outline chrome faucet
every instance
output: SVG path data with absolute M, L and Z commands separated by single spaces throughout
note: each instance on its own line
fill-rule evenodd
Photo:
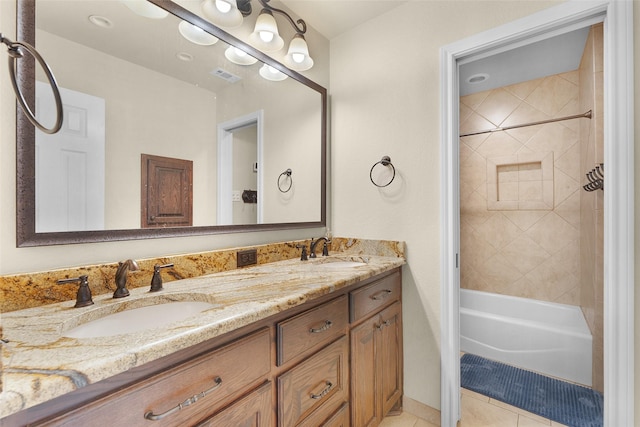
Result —
M 134 271 L 140 270 L 137 264 L 133 259 L 129 259 L 125 261 L 120 262 L 115 276 L 115 280 L 117 288 L 113 294 L 113 298 L 120 298 L 125 297 L 131 295 L 126 287 L 127 279 L 127 274 L 129 270 Z
M 332 243 L 331 242 L 327 237 L 321 237 L 316 240 L 312 240 L 310 246 L 310 251 L 309 257 L 311 258 L 315 258 L 317 257 L 315 252 L 317 244 L 322 240 L 324 240 L 324 243 L 322 251 L 322 256 L 328 256 L 328 243 Z

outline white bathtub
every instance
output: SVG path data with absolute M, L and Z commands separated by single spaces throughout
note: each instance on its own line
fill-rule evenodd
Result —
M 592 337 L 580 307 L 477 291 L 460 289 L 460 341 L 461 351 L 477 355 L 551 376 L 590 386 L 592 382 Z

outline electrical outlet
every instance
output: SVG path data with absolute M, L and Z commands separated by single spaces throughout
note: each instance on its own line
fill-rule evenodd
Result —
M 257 264 L 257 249 L 248 249 L 250 250 L 238 251 L 237 254 L 237 268 L 244 267 L 244 266 Z
M 242 192 L 240 191 L 234 190 L 232 193 L 232 202 L 239 202 L 242 200 L 241 197 Z

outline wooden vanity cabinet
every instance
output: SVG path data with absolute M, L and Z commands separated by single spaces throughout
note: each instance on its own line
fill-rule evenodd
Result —
M 163 427 L 194 425 L 210 416 L 250 390 L 268 376 L 271 368 L 271 340 L 269 328 L 263 328 L 258 331 L 199 357 L 126 388 L 73 410 L 40 425 L 47 426 L 63 426 L 104 427 L 105 425 L 124 426 L 136 426 L 143 425 Z
M 224 426 L 243 427 L 269 427 L 273 425 L 272 406 L 272 382 L 267 382 L 253 392 L 229 406 L 205 421 L 197 425 L 197 427 L 220 427 Z
M 353 427 L 373 427 L 378 425 L 387 414 L 400 407 L 403 390 L 401 288 L 399 272 L 350 293 L 353 323 L 351 331 L 351 418 Z
M 246 325 L 221 337 L 179 350 L 175 353 L 0 420 L 2 426 L 111 426 L 282 427 L 362 427 L 377 426 L 386 414 L 400 407 L 402 392 L 402 344 L 401 277 L 399 267 L 250 325 Z

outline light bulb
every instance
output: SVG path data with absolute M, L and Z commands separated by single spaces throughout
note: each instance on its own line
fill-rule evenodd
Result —
M 222 13 L 227 13 L 231 10 L 232 6 L 231 5 L 228 1 L 220 0 L 216 0 L 215 3 L 217 9 Z
M 297 33 L 291 41 L 289 47 L 287 54 L 285 55 L 284 62 L 289 68 L 298 71 L 304 71 L 310 69 L 313 65 L 313 61 L 309 54 L 308 46 L 302 34 Z
M 274 52 L 279 50 L 283 47 L 284 41 L 278 32 L 277 24 L 271 11 L 263 9 L 257 19 L 255 24 L 254 31 L 250 34 L 249 39 L 250 43 L 255 47 L 265 52 Z
M 205 17 L 216 25 L 227 28 L 237 28 L 243 23 L 243 17 L 241 13 L 237 8 L 236 4 L 236 0 L 203 0 L 201 7 Z
M 235 47 L 234 48 L 234 52 L 237 56 L 242 57 L 248 56 L 247 55 L 247 53 L 242 50 Z
M 260 31 L 259 34 L 261 39 L 266 43 L 268 43 L 272 41 L 274 37 L 274 35 L 272 32 L 266 31 Z

